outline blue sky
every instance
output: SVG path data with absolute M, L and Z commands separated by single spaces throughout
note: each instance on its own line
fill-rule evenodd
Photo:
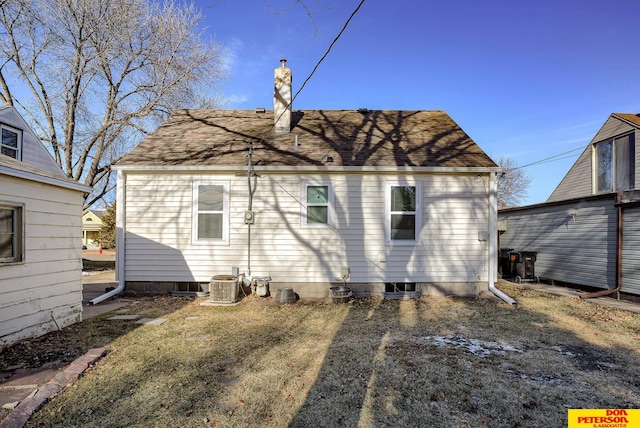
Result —
M 600 1 L 539 0 L 534 2 L 486 0 L 430 1 L 421 0 L 366 0 L 342 36 L 295 101 L 293 109 L 376 109 L 445 110 L 491 157 L 510 156 L 523 165 L 586 146 L 612 112 L 640 113 L 638 90 L 640 60 L 635 45 L 640 38 L 640 2 L 636 0 Z M 225 108 L 236 109 L 273 108 L 273 71 L 285 57 L 293 74 L 294 93 L 298 90 L 361 0 L 305 0 L 314 16 L 315 28 L 306 11 L 293 0 L 197 0 L 205 18 L 206 31 L 227 50 L 228 75 L 219 88 L 228 101 Z M 563 159 L 525 168 L 532 181 L 525 204 L 544 202 L 581 152 L 576 151 Z

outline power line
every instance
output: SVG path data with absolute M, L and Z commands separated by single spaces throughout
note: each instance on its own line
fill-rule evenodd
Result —
M 347 20 L 338 34 L 329 46 L 325 53 L 316 64 L 311 72 L 294 96 L 289 106 L 291 106 L 297 97 L 314 74 L 319 66 L 324 60 L 332 49 L 335 44 L 341 36 L 348 26 L 350 22 L 359 10 L 363 4 L 364 4 L 365 0 L 361 0 L 358 5 Z
M 361 0 L 357 7 L 356 7 L 347 20 L 338 34 L 331 43 L 326 51 L 322 57 L 318 61 L 315 65 L 310 74 L 309 74 L 293 97 L 291 101 L 280 115 L 276 121 L 276 123 L 289 108 L 290 108 L 297 97 L 314 74 L 320 65 L 328 55 L 336 43 L 342 35 L 350 23 L 353 18 L 364 4 L 365 0 Z
M 577 148 L 543 159 L 527 164 L 514 168 L 514 170 L 521 169 L 532 166 L 553 161 L 555 161 L 567 158 L 572 156 L 565 156 L 571 153 L 582 150 L 584 150 L 584 146 Z

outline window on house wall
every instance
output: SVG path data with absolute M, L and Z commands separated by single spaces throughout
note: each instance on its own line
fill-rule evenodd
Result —
M 229 195 L 227 182 L 194 182 L 193 242 L 228 242 L 229 233 L 228 229 L 229 219 Z
M 4 124 L 0 124 L 1 137 L 0 144 L 0 153 L 19 160 L 21 159 L 22 139 L 22 131 L 18 129 L 10 127 Z
M 332 186 L 329 182 L 316 182 L 304 181 L 302 184 L 302 192 L 304 199 L 302 216 L 303 224 L 310 226 L 319 225 L 331 225 L 333 222 L 333 202 L 334 198 Z
M 386 186 L 385 199 L 385 227 L 387 240 L 394 243 L 414 243 L 417 239 L 419 233 L 420 223 L 420 217 L 419 208 L 421 205 L 420 188 L 419 183 L 414 183 L 410 184 L 400 183 L 388 182 Z
M 15 263 L 23 260 L 23 207 L 14 205 L 6 204 L 0 202 L 0 264 L 7 263 Z
M 596 178 L 596 193 L 599 194 L 632 189 L 635 187 L 635 136 L 633 133 L 621 137 L 609 139 L 598 143 L 595 146 Z

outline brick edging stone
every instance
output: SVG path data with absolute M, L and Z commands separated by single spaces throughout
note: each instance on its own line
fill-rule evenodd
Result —
M 79 378 L 82 373 L 91 365 L 106 355 L 106 348 L 96 348 L 90 350 L 85 354 L 77 359 L 37 391 L 37 393 L 31 397 L 25 399 L 8 414 L 0 423 L 0 428 L 22 428 L 31 416 L 51 398 L 70 383 Z

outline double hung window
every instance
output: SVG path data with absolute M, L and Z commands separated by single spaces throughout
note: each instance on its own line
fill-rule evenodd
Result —
M 193 242 L 228 242 L 229 234 L 229 187 L 228 182 L 195 182 L 193 191 L 194 195 L 193 208 Z
M 309 226 L 314 226 L 331 225 L 333 222 L 333 203 L 334 197 L 331 183 L 327 182 L 318 182 L 304 181 L 302 184 L 302 193 L 304 199 L 302 217 L 302 224 Z
M 22 159 L 21 158 L 22 138 L 22 131 L 18 129 L 2 124 L 0 124 L 0 131 L 1 135 L 0 142 L 0 153 L 18 160 Z
M 420 216 L 421 198 L 420 187 L 419 183 L 411 183 L 387 182 L 385 192 L 385 230 L 387 241 L 392 243 L 403 244 L 411 244 L 417 242 L 419 233 L 421 221 Z

